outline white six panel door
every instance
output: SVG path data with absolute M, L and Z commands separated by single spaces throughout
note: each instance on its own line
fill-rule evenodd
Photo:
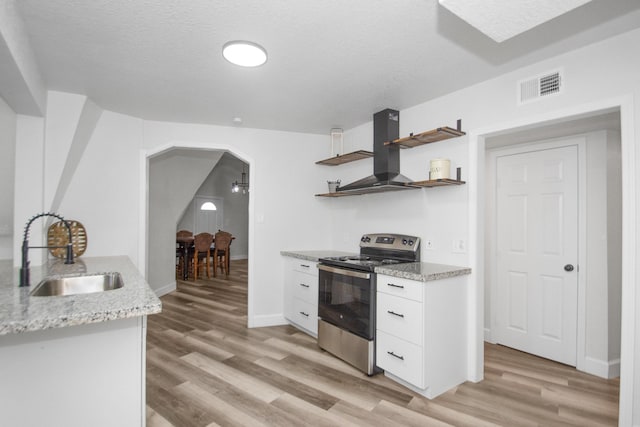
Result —
M 576 145 L 502 156 L 496 159 L 497 288 L 496 339 L 501 344 L 567 364 L 576 366 L 577 310 L 578 208 L 578 150 Z M 564 270 L 567 265 L 574 267 L 572 271 Z

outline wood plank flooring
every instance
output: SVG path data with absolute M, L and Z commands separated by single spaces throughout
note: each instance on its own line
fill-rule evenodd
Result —
M 619 381 L 601 379 L 577 371 L 573 368 L 500 346 L 486 344 L 485 349 L 485 379 L 478 383 L 465 383 L 433 400 L 429 400 L 402 387 L 382 375 L 369 377 L 317 347 L 315 339 L 289 326 L 246 329 L 247 261 L 234 261 L 230 277 L 179 283 L 177 291 L 162 297 L 163 312 L 149 317 L 147 343 L 147 426 L 426 426 L 578 426 L 617 425 Z

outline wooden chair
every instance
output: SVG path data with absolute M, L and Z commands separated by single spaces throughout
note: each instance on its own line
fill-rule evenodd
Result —
M 210 276 L 210 251 L 214 236 L 209 233 L 203 232 L 194 236 L 194 252 L 192 257 L 193 263 L 194 280 L 197 280 L 200 266 L 203 261 L 206 269 L 206 275 L 208 279 Z
M 215 235 L 215 250 L 213 264 L 213 269 L 214 277 L 217 277 L 217 268 L 220 267 L 223 272 L 228 278 L 230 266 L 230 245 L 233 238 L 231 234 L 227 232 L 219 230 Z
M 186 237 L 192 237 L 194 233 L 188 230 L 180 230 L 176 232 L 176 236 L 177 238 Z

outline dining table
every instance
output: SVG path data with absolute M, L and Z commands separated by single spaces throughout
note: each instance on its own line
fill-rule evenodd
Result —
M 184 264 L 183 271 L 183 280 L 188 280 L 189 270 L 188 266 L 190 265 L 189 262 L 190 251 L 189 249 L 194 247 L 195 238 L 191 235 L 192 236 L 176 236 L 176 243 L 182 251 L 182 255 Z M 211 246 L 211 250 L 215 255 L 215 236 Z M 227 257 L 226 267 L 228 272 L 230 265 L 229 260 Z M 235 237 L 231 237 L 231 241 L 235 240 Z
M 192 236 L 176 236 L 176 242 L 179 247 L 183 252 L 183 280 L 187 280 L 188 278 L 189 271 L 188 267 L 189 263 L 189 249 L 194 246 L 194 242 L 195 238 Z

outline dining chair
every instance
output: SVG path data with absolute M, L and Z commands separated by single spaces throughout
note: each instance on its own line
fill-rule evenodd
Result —
M 217 277 L 217 268 L 220 267 L 223 273 L 228 277 L 230 268 L 230 246 L 233 236 L 227 232 L 219 230 L 215 235 L 215 248 L 213 264 L 213 269 L 214 277 Z
M 202 265 L 199 263 L 204 263 L 207 278 L 210 278 L 210 250 L 213 243 L 214 235 L 204 232 L 194 236 L 194 252 L 192 257 L 193 263 L 194 280 L 198 279 L 199 270 Z

